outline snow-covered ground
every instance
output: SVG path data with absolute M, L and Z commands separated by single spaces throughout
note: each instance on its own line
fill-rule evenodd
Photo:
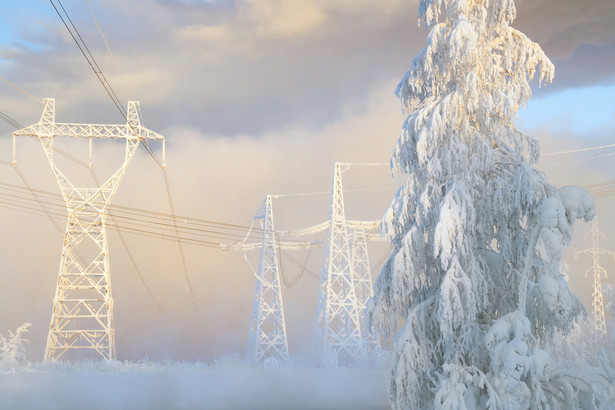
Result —
M 386 393 L 387 370 L 347 369 L 324 369 L 309 367 L 262 369 L 231 361 L 227 362 L 222 361 L 210 366 L 203 364 L 161 363 L 96 363 L 71 365 L 65 364 L 32 364 L 25 369 L 0 373 L 0 408 L 6 409 L 230 409 L 389 409 Z

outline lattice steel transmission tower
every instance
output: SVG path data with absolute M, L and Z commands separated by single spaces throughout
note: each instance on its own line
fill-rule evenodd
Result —
M 272 203 L 272 196 L 267 195 L 255 218 L 262 220 L 262 241 L 250 330 L 247 353 L 248 360 L 257 363 L 265 364 L 269 361 L 273 361 L 277 364 L 286 361 L 289 355 L 282 297 L 280 284 L 277 237 L 275 232 Z
M 606 240 L 605 235 L 599 231 L 597 217 L 592 222 L 592 230 L 586 234 L 585 238 L 591 237 L 592 247 L 587 249 L 576 252 L 575 258 L 582 254 L 591 254 L 594 266 L 586 271 L 586 276 L 591 273 L 592 277 L 592 321 L 593 327 L 592 332 L 592 338 L 595 343 L 604 343 L 607 337 L 605 316 L 601 280 L 603 274 L 606 279 L 607 271 L 600 266 L 599 255 L 612 255 L 615 259 L 615 252 L 602 249 L 599 245 L 601 239 Z
M 352 247 L 351 262 L 355 285 L 355 293 L 359 310 L 359 319 L 361 326 L 363 340 L 366 352 L 373 352 L 377 350 L 379 346 L 378 340 L 369 331 L 365 325 L 365 321 L 367 302 L 373 295 L 373 290 L 369 260 L 366 235 L 364 229 L 359 228 L 352 231 Z
M 343 197 L 342 174 L 348 168 L 349 164 L 335 163 L 334 169 L 330 208 L 330 224 L 325 243 L 324 255 L 317 306 L 313 345 L 314 354 L 321 363 L 330 366 L 361 363 L 365 357 L 365 353 L 361 328 L 360 312 L 361 308 L 356 296 L 356 286 L 352 264 L 352 256 L 350 246 L 350 238 L 346 224 Z
M 109 261 L 109 252 L 106 226 L 111 201 L 141 140 L 160 140 L 164 143 L 164 137 L 141 126 L 138 110 L 138 102 L 128 102 L 127 123 L 122 125 L 111 125 L 60 123 L 55 122 L 55 99 L 45 99 L 43 113 L 38 123 L 15 132 L 14 136 L 34 136 L 40 141 L 65 201 L 68 215 L 58 277 L 44 359 L 55 361 L 71 350 L 83 349 L 96 352 L 103 358 L 109 360 L 115 360 L 115 335 Z M 74 186 L 55 164 L 53 153 L 55 137 L 89 138 L 91 156 L 93 138 L 112 139 L 124 139 L 126 143 L 124 161 L 118 170 L 98 188 L 83 188 Z

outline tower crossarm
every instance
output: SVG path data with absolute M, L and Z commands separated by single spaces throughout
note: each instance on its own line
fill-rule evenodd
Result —
M 40 141 L 48 159 L 68 208 L 69 212 L 77 206 L 84 204 L 91 205 L 103 212 L 107 212 L 112 198 L 116 191 L 123 176 L 139 145 L 142 140 L 160 140 L 163 144 L 163 164 L 164 162 L 164 137 L 142 126 L 138 112 L 138 102 L 132 101 L 128 103 L 126 124 L 116 125 L 68 123 L 60 123 L 55 121 L 55 99 L 45 98 L 43 112 L 38 123 L 21 129 L 13 133 L 13 138 L 20 136 L 31 136 L 36 138 Z M 93 138 L 122 139 L 126 141 L 125 157 L 122 165 L 100 186 L 96 188 L 75 187 L 72 183 L 57 166 L 54 160 L 54 137 L 90 138 L 90 142 Z M 15 157 L 12 162 L 16 163 Z
M 50 137 L 100 138 L 121 139 L 139 139 L 164 140 L 164 136 L 161 135 L 142 126 L 132 126 L 128 124 L 115 125 L 105 124 L 56 123 L 50 128 L 39 122 L 39 123 L 23 128 L 13 133 L 16 136 L 30 136 L 37 137 L 41 136 Z
M 613 256 L 613 257 L 615 261 L 615 252 L 607 250 L 600 248 L 590 248 L 582 250 L 576 252 L 575 255 L 575 259 L 580 255 L 584 254 L 588 254 L 593 255 L 593 254 L 604 255 L 608 255 Z
M 381 221 L 379 220 L 366 221 L 352 220 L 346 220 L 346 223 L 349 228 L 356 230 L 366 230 L 379 229 L 381 225 Z
M 307 228 L 294 230 L 288 230 L 278 231 L 279 234 L 286 237 L 297 237 L 304 236 L 324 231 L 329 228 L 330 224 L 329 220 L 318 224 Z
M 277 241 L 276 244 L 277 247 L 284 250 L 297 250 L 309 248 L 314 248 L 321 247 L 322 243 L 318 241 L 304 242 Z M 247 251 L 259 249 L 263 246 L 261 242 L 255 242 L 253 243 L 238 243 L 229 245 L 225 244 L 220 245 L 220 249 L 227 251 Z

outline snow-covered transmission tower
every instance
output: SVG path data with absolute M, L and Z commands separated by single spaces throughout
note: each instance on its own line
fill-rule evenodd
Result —
M 110 204 L 133 156 L 142 140 L 161 140 L 164 144 L 164 137 L 141 126 L 138 111 L 138 102 L 128 102 L 127 124 L 111 125 L 60 123 L 55 122 L 55 99 L 45 99 L 43 113 L 38 123 L 15 132 L 14 136 L 35 136 L 42 145 L 65 201 L 68 215 L 57 284 L 44 359 L 55 361 L 71 350 L 83 349 L 93 351 L 109 361 L 115 359 L 115 335 L 109 263 L 109 252 L 106 227 Z M 83 188 L 74 186 L 55 164 L 53 153 L 55 137 L 89 138 L 91 155 L 93 138 L 112 139 L 124 139 L 126 143 L 124 161 L 118 170 L 98 188 Z
M 324 255 L 317 306 L 313 344 L 313 349 L 317 359 L 323 364 L 331 366 L 359 363 L 364 360 L 365 354 L 360 315 L 361 307 L 356 295 L 356 285 L 353 272 L 352 257 L 350 246 L 351 240 L 346 224 L 343 197 L 342 174 L 348 168 L 348 164 L 334 163 L 334 169 L 330 208 L 330 223 L 325 244 Z
M 595 343 L 602 343 L 606 341 L 607 334 L 603 299 L 601 279 L 602 275 L 606 276 L 606 270 L 601 267 L 599 259 L 600 255 L 609 255 L 615 257 L 615 252 L 602 249 L 599 245 L 601 239 L 606 240 L 605 235 L 599 231 L 597 217 L 592 222 L 592 230 L 586 236 L 586 241 L 589 235 L 591 237 L 592 247 L 584 250 L 579 251 L 575 254 L 575 258 L 581 254 L 592 254 L 593 266 L 586 271 L 586 276 L 591 273 L 592 275 L 592 307 L 593 339 Z
M 252 315 L 247 353 L 248 360 L 257 363 L 263 363 L 267 361 L 284 362 L 289 358 L 287 338 L 280 282 L 277 239 L 274 227 L 272 197 L 268 194 L 254 219 L 262 219 L 262 241 Z
M 365 315 L 368 300 L 373 296 L 373 290 L 367 245 L 367 239 L 364 229 L 359 227 L 353 230 L 352 239 L 352 245 L 351 262 L 355 287 L 355 293 L 359 310 L 359 320 L 362 327 L 362 335 L 365 346 L 366 352 L 374 352 L 379 346 L 377 339 L 369 331 L 365 325 Z
M 265 365 L 273 365 L 280 364 L 287 360 L 289 355 L 282 296 L 280 282 L 280 266 L 278 258 L 280 249 L 291 250 L 296 250 L 314 247 L 314 243 L 299 241 L 280 241 L 274 226 L 274 222 L 272 200 L 280 196 L 274 195 L 267 195 L 254 218 L 262 223 L 262 238 L 260 242 L 248 243 L 244 241 L 230 245 L 220 245 L 223 250 L 243 251 L 261 249 L 258 271 L 253 270 L 256 280 L 256 284 L 247 353 L 247 358 L 254 363 Z M 320 226 L 316 226 L 306 230 L 296 231 L 285 231 L 286 235 L 300 236 L 325 229 Z M 246 238 L 250 237 L 251 228 Z

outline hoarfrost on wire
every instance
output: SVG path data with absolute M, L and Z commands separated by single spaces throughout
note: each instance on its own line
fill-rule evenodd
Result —
M 560 268 L 563 247 L 571 241 L 575 220 L 590 221 L 595 215 L 593 197 L 578 187 L 554 188 L 534 166 L 539 158 L 538 142 L 513 128 L 516 115 L 531 96 L 530 82 L 537 77 L 540 85 L 553 81 L 554 67 L 538 45 L 510 26 L 516 15 L 514 0 L 419 0 L 420 21 L 428 30 L 427 45 L 417 56 L 395 91 L 407 115 L 390 163 L 394 177 L 406 176 L 406 183 L 398 190 L 383 218 L 383 232 L 396 247 L 377 279 L 368 317 L 372 331 L 387 335 L 396 330 L 394 359 L 388 395 L 394 408 L 482 408 L 507 409 L 579 407 L 602 408 L 613 402 L 613 381 L 608 363 L 599 368 L 585 365 L 586 374 L 555 366 L 551 355 L 560 353 L 554 346 L 577 329 L 583 307 L 569 289 Z M 400 320 L 404 323 L 400 330 L 395 329 Z

